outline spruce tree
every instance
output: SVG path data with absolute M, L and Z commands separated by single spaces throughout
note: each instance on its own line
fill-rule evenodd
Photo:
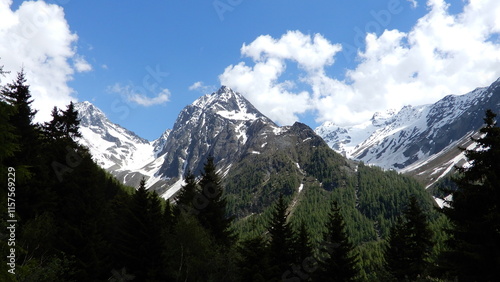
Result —
M 500 164 L 500 130 L 495 121 L 496 115 L 490 110 L 486 110 L 485 125 L 480 131 L 481 137 L 474 140 L 477 146 L 475 149 L 468 149 L 464 151 L 468 161 L 468 166 L 458 167 L 459 177 L 455 180 L 458 187 L 452 194 L 453 198 L 443 210 L 452 223 L 452 228 L 448 231 L 451 236 L 448 242 L 451 251 L 444 254 L 441 264 L 454 276 L 463 281 L 493 281 L 500 277 Z
M 420 206 L 415 196 L 411 196 L 409 204 L 403 213 L 403 219 L 399 218 L 397 222 L 391 229 L 387 248 L 385 254 L 388 271 L 399 281 L 405 279 L 414 280 L 425 275 L 428 269 L 429 265 L 428 259 L 434 245 L 433 238 L 433 234 L 429 226 L 427 218 Z
M 358 275 L 358 257 L 354 252 L 352 243 L 350 242 L 345 230 L 345 225 L 343 217 L 340 212 L 337 202 L 333 201 L 326 225 L 326 230 L 323 236 L 323 245 L 320 250 L 321 254 L 316 279 L 318 281 L 354 281 Z
M 237 249 L 240 256 L 240 258 L 237 263 L 239 276 L 240 281 L 245 282 L 270 281 L 271 275 L 269 265 L 269 259 L 264 239 L 259 236 L 248 239 L 241 242 Z
M 165 232 L 167 227 L 164 221 L 162 220 L 164 215 L 161 205 L 161 201 L 156 192 L 148 192 L 147 221 L 147 232 L 148 236 L 143 239 L 147 240 L 147 250 L 148 254 L 147 259 L 147 276 L 150 281 L 152 280 L 163 281 L 168 273 L 164 272 L 166 259 L 164 251 L 166 247 L 165 240 Z
M 279 198 L 273 210 L 268 229 L 270 237 L 269 245 L 268 246 L 270 258 L 270 264 L 273 269 L 273 274 L 275 278 L 281 278 L 284 273 L 288 270 L 295 260 L 294 239 L 294 232 L 291 225 L 287 220 L 288 219 L 287 204 L 286 204 L 282 194 L 280 194 Z
M 15 152 L 19 150 L 18 139 L 19 138 L 15 133 L 15 128 L 9 121 L 11 116 L 14 112 L 14 107 L 0 100 L 0 144 L 3 144 L 0 147 L 0 164 L 4 165 L 3 164 L 5 159 L 14 156 Z M 6 183 L 5 181 L 1 183 Z
M 10 117 L 10 123 L 14 126 L 16 135 L 19 136 L 20 151 L 18 151 L 15 158 L 20 165 L 29 165 L 35 158 L 39 146 L 38 137 L 39 131 L 37 125 L 33 124 L 33 120 L 37 111 L 32 109 L 31 105 L 33 101 L 29 88 L 29 85 L 26 84 L 26 79 L 24 71 L 18 73 L 16 80 L 1 89 L 1 95 L 8 103 L 14 107 L 14 112 Z
M 122 263 L 125 268 L 139 280 L 154 280 L 158 278 L 160 268 L 163 263 L 162 259 L 163 255 L 164 245 L 162 241 L 161 223 L 161 210 L 159 202 L 156 196 L 152 196 L 146 189 L 146 180 L 143 178 L 140 183 L 139 187 L 133 196 L 130 204 L 128 216 L 122 237 L 122 241 L 119 248 L 122 256 Z
M 81 133 L 79 131 L 79 127 L 80 121 L 78 117 L 78 113 L 75 108 L 73 102 L 70 102 L 67 107 L 66 110 L 62 111 L 62 131 L 63 135 L 65 138 L 73 140 L 78 137 L 81 137 Z
M 166 200 L 165 203 L 164 212 L 163 210 L 162 220 L 165 227 L 165 232 L 167 233 L 171 233 L 173 229 L 175 222 L 175 216 L 173 210 L 172 205 L 169 200 Z
M 26 79 L 24 71 L 18 72 L 17 79 L 2 88 L 0 92 L 1 99 L 12 107 L 12 111 L 8 116 L 8 123 L 10 125 L 12 136 L 16 136 L 17 150 L 4 160 L 7 167 L 14 167 L 16 171 L 16 197 L 23 199 L 16 206 L 16 210 L 19 216 L 26 219 L 34 217 L 39 211 L 38 207 L 45 202 L 44 196 L 40 186 L 29 182 L 31 178 L 41 182 L 41 177 L 32 177 L 38 173 L 40 176 L 40 170 L 45 168 L 41 159 L 41 143 L 39 137 L 39 126 L 33 122 L 33 120 L 37 111 L 32 109 L 32 100 L 29 87 L 26 83 Z
M 295 262 L 300 265 L 307 259 L 313 257 L 313 249 L 310 235 L 307 229 L 305 222 L 302 220 L 297 232 L 296 231 L 296 236 L 294 244 L 295 244 L 294 251 L 295 249 Z
M 49 122 L 45 122 L 43 128 L 44 137 L 50 141 L 57 140 L 59 140 L 62 136 L 61 123 L 62 125 L 62 118 L 60 112 L 60 110 L 56 107 L 54 107 L 51 112 L 51 116 L 52 118 Z
M 428 259 L 432 251 L 434 245 L 433 238 L 433 233 L 430 229 L 427 216 L 423 211 L 415 196 L 411 196 L 408 208 L 403 212 L 406 220 L 405 231 L 409 236 L 407 245 L 408 249 L 408 254 L 411 259 L 409 263 L 409 277 L 413 279 L 425 274 L 428 269 L 429 265 Z
M 50 140 L 61 140 L 67 143 L 71 144 L 75 142 L 77 137 L 81 137 L 81 133 L 79 131 L 79 127 L 80 121 L 78 118 L 78 113 L 74 107 L 73 101 L 69 103 L 66 110 L 62 111 L 55 107 L 53 109 L 51 113 L 52 119 L 51 121 L 45 123 L 43 127 L 43 131 L 46 138 Z
M 407 236 L 404 224 L 402 217 L 398 217 L 396 223 L 391 227 L 389 236 L 387 240 L 387 246 L 384 253 L 386 263 L 386 267 L 388 271 L 396 280 L 401 281 L 405 278 L 406 274 L 406 269 L 408 265 L 410 259 L 408 255 L 407 248 Z
M 175 202 L 176 204 L 174 212 L 176 216 L 182 211 L 194 214 L 198 212 L 193 205 L 197 195 L 199 194 L 199 187 L 196 182 L 196 178 L 192 172 L 188 171 L 184 178 L 185 185 L 183 185 L 178 193 L 175 198 Z
M 217 242 L 222 246 L 229 247 L 233 245 L 235 241 L 235 236 L 231 227 L 231 223 L 234 218 L 226 216 L 226 200 L 223 195 L 223 189 L 220 178 L 217 172 L 213 157 L 209 156 L 206 163 L 204 164 L 204 168 L 199 185 L 201 189 L 201 193 L 199 198 L 195 200 L 195 208 L 199 211 L 198 216 L 201 225 L 208 230 L 215 240 Z

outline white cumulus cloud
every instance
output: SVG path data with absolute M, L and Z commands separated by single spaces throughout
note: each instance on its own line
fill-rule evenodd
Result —
M 448 10 L 449 4 L 442 0 L 428 0 L 428 13 L 418 20 L 410 31 L 386 30 L 379 35 L 370 33 L 366 35 L 364 49 L 358 52 L 358 64 L 346 72 L 345 77 L 340 79 L 329 76 L 327 68 L 335 64 L 335 57 L 341 50 L 341 45 L 332 43 L 322 35 L 306 35 L 298 31 L 290 31 L 278 38 L 267 35 L 260 36 L 248 45 L 244 44 L 241 50 L 242 56 L 252 59 L 252 64 L 240 63 L 228 66 L 219 77 L 221 84 L 229 86 L 242 93 L 265 114 L 279 123 L 288 124 L 299 119 L 297 115 L 308 112 L 314 114 L 318 122 L 332 121 L 340 125 L 349 125 L 367 120 L 374 112 L 390 108 L 400 108 L 405 105 L 417 105 L 431 103 L 449 94 L 463 94 L 477 87 L 489 85 L 500 76 L 500 0 L 467 1 L 462 13 L 452 15 Z M 289 65 L 296 65 L 301 72 L 297 75 L 286 73 Z
M 57 5 L 46 3 L 42 1 L 27 1 L 22 3 L 17 10 L 11 10 L 12 0 L 0 0 L 0 65 L 4 65 L 4 69 L 12 73 L 6 78 L 2 78 L 2 85 L 12 81 L 15 77 L 17 72 L 24 68 L 31 93 L 34 99 L 33 107 L 39 111 L 34 121 L 42 121 L 50 119 L 50 111 L 55 106 L 63 108 L 72 100 L 76 100 L 74 96 L 74 90 L 67 85 L 75 72 L 90 71 L 92 68 L 83 57 L 78 55 L 74 46 L 78 39 L 77 35 L 72 33 L 66 20 L 63 8 Z
M 279 39 L 275 39 L 268 35 L 261 36 L 248 45 L 244 45 L 241 49 L 242 54 L 253 59 L 255 65 L 249 66 L 242 62 L 236 65 L 228 66 L 219 77 L 221 84 L 226 85 L 245 95 L 259 109 L 270 118 L 282 124 L 289 124 L 299 119 L 297 115 L 312 109 L 313 105 L 309 93 L 305 91 L 295 91 L 295 82 L 289 80 L 279 81 L 280 76 L 286 71 L 286 61 L 294 61 L 298 67 L 309 74 L 321 74 L 324 67 L 334 63 L 334 55 L 341 50 L 340 45 L 331 43 L 319 34 L 312 35 L 305 35 L 298 31 L 289 31 Z

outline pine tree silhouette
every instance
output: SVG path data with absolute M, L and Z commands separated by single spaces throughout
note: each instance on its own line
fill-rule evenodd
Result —
M 331 205 L 331 209 L 329 215 L 326 225 L 327 230 L 324 234 L 323 246 L 320 251 L 322 256 L 319 263 L 319 268 L 316 274 L 316 281 L 354 281 L 358 275 L 358 260 L 357 256 L 353 251 L 353 245 L 349 240 L 345 230 L 345 225 L 343 217 L 340 212 L 337 202 L 333 201 Z
M 460 175 L 456 180 L 458 188 L 453 194 L 453 198 L 443 210 L 452 223 L 452 228 L 448 231 L 452 238 L 448 241 L 451 251 L 444 254 L 441 265 L 453 275 L 464 281 L 493 281 L 500 277 L 500 164 L 500 130 L 495 121 L 496 115 L 490 110 L 486 110 L 485 125 L 479 132 L 483 135 L 477 139 L 472 139 L 477 143 L 477 148 L 464 150 L 470 166 L 458 167 Z

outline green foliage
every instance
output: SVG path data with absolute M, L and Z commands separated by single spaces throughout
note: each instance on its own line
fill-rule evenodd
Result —
M 5 159 L 13 156 L 15 152 L 19 150 L 19 146 L 17 142 L 19 137 L 15 133 L 15 128 L 9 121 L 14 112 L 14 107 L 0 100 L 0 144 L 3 144 L 0 147 L 0 161 L 2 164 Z
M 253 155 L 248 157 L 236 167 L 231 170 L 232 172 L 225 181 L 225 193 L 227 201 L 227 208 L 228 214 L 238 218 L 242 218 L 252 214 L 259 214 L 272 205 L 278 198 L 281 193 L 287 198 L 294 193 L 301 183 L 297 173 L 297 168 L 286 154 L 279 152 L 274 152 L 269 155 L 264 154 L 258 155 Z
M 273 277 L 281 277 L 281 274 L 285 272 L 295 260 L 294 257 L 295 253 L 294 244 L 294 238 L 295 236 L 294 231 L 291 225 L 288 221 L 288 214 L 287 209 L 288 207 L 282 195 L 281 194 L 273 210 L 271 219 L 268 225 L 269 241 L 269 258 L 272 268 Z
M 269 260 L 268 250 L 266 247 L 266 243 L 261 236 L 256 236 L 256 237 L 244 240 L 238 246 L 237 250 L 240 255 L 237 263 L 239 276 L 238 275 L 239 281 L 246 282 L 269 281 L 269 279 L 272 275 Z
M 145 188 L 145 180 L 141 179 L 140 186 L 132 197 L 129 210 L 125 224 L 125 231 L 123 235 L 122 248 L 123 265 L 138 279 L 151 279 L 161 277 L 161 270 L 165 262 L 163 255 L 163 226 L 157 222 L 162 218 L 161 202 L 155 192 L 148 192 Z
M 79 125 L 80 121 L 78 118 L 78 112 L 76 111 L 72 102 L 71 101 L 66 110 L 62 111 L 55 107 L 53 109 L 51 114 L 52 116 L 52 120 L 45 123 L 42 129 L 45 137 L 50 140 L 55 140 L 62 139 L 69 142 L 75 138 L 81 137 L 81 133 L 79 131 Z
M 190 170 L 185 176 L 183 180 L 187 183 L 180 189 L 175 198 L 175 213 L 178 214 L 182 210 L 187 211 L 191 211 L 196 208 L 193 205 L 195 201 L 197 195 L 200 193 L 198 184 L 196 182 L 196 178 Z
M 16 275 L 17 281 L 49 281 L 62 282 L 77 281 L 74 277 L 74 272 L 73 268 L 75 263 L 74 258 L 68 258 L 66 255 L 62 254 L 58 256 L 53 256 L 37 259 L 32 259 L 22 265 Z
M 198 217 L 200 224 L 208 230 L 218 244 L 228 247 L 231 247 L 234 243 L 236 238 L 231 227 L 231 225 L 233 218 L 226 216 L 226 200 L 223 196 L 223 188 L 220 179 L 220 177 L 217 172 L 213 157 L 208 157 L 203 170 L 199 184 L 201 191 L 200 198 L 203 201 L 202 206 L 198 207 Z
M 348 167 L 346 160 L 325 145 L 315 148 L 309 156 L 303 155 L 300 158 L 301 162 L 305 171 L 316 178 L 323 185 L 324 189 L 330 191 L 337 187 L 344 185 L 351 173 Z
M 363 281 L 389 281 L 391 278 L 386 270 L 385 264 L 384 253 L 385 242 L 382 240 L 374 241 L 361 244 L 356 247 L 354 251 L 358 253 L 360 271 L 358 280 Z
M 315 279 L 319 281 L 354 281 L 358 275 L 358 258 L 356 253 L 354 253 L 354 246 L 349 240 L 345 230 L 344 220 L 341 214 L 337 203 L 333 200 L 328 219 L 326 223 L 326 230 L 323 234 L 323 242 L 320 251 L 319 269 L 315 274 Z
M 305 222 L 301 222 L 295 233 L 296 235 L 295 241 L 294 241 L 295 263 L 301 264 L 305 260 L 313 256 L 313 247 L 310 234 L 306 226 Z
M 403 218 L 399 218 L 395 225 L 391 228 L 390 235 L 388 239 L 388 246 L 386 250 L 385 255 L 389 272 L 399 281 L 406 279 L 414 280 L 418 277 L 424 277 L 429 271 L 429 264 L 428 260 L 431 254 L 434 243 L 433 240 L 433 234 L 429 226 L 427 218 L 417 201 L 416 197 L 412 196 L 408 206 L 405 210 Z
M 500 199 L 500 161 L 500 128 L 496 125 L 494 112 L 487 110 L 485 120 L 485 125 L 479 132 L 483 135 L 478 139 L 474 139 L 479 148 L 464 151 L 470 166 L 457 169 L 461 175 L 456 180 L 458 188 L 452 193 L 453 201 L 449 202 L 450 207 L 446 207 L 442 210 L 451 222 L 449 245 L 450 250 L 444 253 L 441 263 L 446 271 L 460 280 L 469 281 L 492 281 L 499 277 L 500 249 Z

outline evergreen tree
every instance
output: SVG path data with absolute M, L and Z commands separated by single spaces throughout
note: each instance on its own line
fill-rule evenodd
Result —
M 204 169 L 199 185 L 202 190 L 200 196 L 195 203 L 195 207 L 199 212 L 198 217 L 201 225 L 209 231 L 217 242 L 223 246 L 229 247 L 235 243 L 235 236 L 231 228 L 231 223 L 234 218 L 226 216 L 226 200 L 223 196 L 223 189 L 220 178 L 217 172 L 213 157 L 209 156 L 206 163 L 204 165 Z
M 186 184 L 182 186 L 175 198 L 176 207 L 175 205 L 175 214 L 178 215 L 182 211 L 189 213 L 197 213 L 193 204 L 196 198 L 199 193 L 199 188 L 196 182 L 196 178 L 192 172 L 188 171 L 185 176 L 184 180 Z
M 269 260 L 267 250 L 265 247 L 265 242 L 263 238 L 259 236 L 242 241 L 238 247 L 238 251 L 240 255 L 240 258 L 237 263 L 240 281 L 245 282 L 250 282 L 267 281 L 271 280 L 271 275 L 269 265 Z
M 62 136 L 61 126 L 62 122 L 62 117 L 60 113 L 60 110 L 56 107 L 54 107 L 51 112 L 51 117 L 52 117 L 51 121 L 45 123 L 43 127 L 43 131 L 44 135 L 45 138 L 50 140 L 51 141 L 60 139 Z
M 62 111 L 62 132 L 64 137 L 73 140 L 78 137 L 81 137 L 81 133 L 79 131 L 79 127 L 80 121 L 78 117 L 78 112 L 74 107 L 74 105 L 72 101 L 71 101 L 66 110 Z
M 4 71 L 4 66 L 2 65 L 0 65 L 0 76 L 5 77 L 6 72 L 7 73 L 11 73 L 10 72 L 6 71 Z
M 161 201 L 156 192 L 148 192 L 148 207 L 147 205 L 148 212 L 147 229 L 148 237 L 146 238 L 148 247 L 147 266 L 148 267 L 147 276 L 149 280 L 155 280 L 164 281 L 167 274 L 164 270 L 166 260 L 164 251 L 166 246 L 165 241 L 165 231 L 167 227 L 162 219 L 164 214 L 163 213 L 161 205 Z
M 270 258 L 270 264 L 273 269 L 273 274 L 275 278 L 281 278 L 283 274 L 287 271 L 295 260 L 294 239 L 294 232 L 291 225 L 287 220 L 288 219 L 287 204 L 286 204 L 282 194 L 280 194 L 279 198 L 273 210 L 268 229 L 270 237 L 269 245 L 268 246 Z
M 162 220 L 165 228 L 165 232 L 170 233 L 172 232 L 174 224 L 175 224 L 175 215 L 174 215 L 172 206 L 169 200 L 166 200 L 165 203 L 164 212 L 163 210 Z
M 73 143 L 77 137 L 81 137 L 81 133 L 79 131 L 79 127 L 80 121 L 78 118 L 78 112 L 75 110 L 73 102 L 68 103 L 67 110 L 61 111 L 56 107 L 54 107 L 51 113 L 52 119 L 51 121 L 45 123 L 43 129 L 46 138 L 53 140 L 62 140 L 69 143 Z
M 389 272 L 399 281 L 403 279 L 407 279 L 414 280 L 425 275 L 429 266 L 428 259 L 431 253 L 434 244 L 432 239 L 433 235 L 428 224 L 427 218 L 420 206 L 415 196 L 412 196 L 408 206 L 403 213 L 404 219 L 399 218 L 397 224 L 392 227 L 388 242 L 389 243 L 385 254 Z
M 82 161 L 69 172 L 61 181 L 57 181 L 53 184 L 56 197 L 55 221 L 58 225 L 59 232 L 55 239 L 59 250 L 71 256 L 75 255 L 78 275 L 83 280 L 94 280 L 100 278 L 109 271 L 110 263 L 108 244 L 105 237 L 107 225 L 106 218 L 109 211 L 103 185 L 105 181 L 105 173 L 96 166 L 90 155 L 79 152 Z
M 0 144 L 3 144 L 0 147 L 0 164 L 3 164 L 5 159 L 14 156 L 15 152 L 19 150 L 18 139 L 19 138 L 15 133 L 15 128 L 9 121 L 11 116 L 14 112 L 14 107 L 0 100 Z M 1 183 L 6 183 L 5 181 Z
M 388 271 L 393 277 L 399 281 L 401 281 L 405 278 L 406 274 L 406 269 L 408 265 L 410 259 L 408 256 L 406 242 L 408 236 L 405 231 L 406 231 L 402 217 L 398 217 L 397 222 L 391 227 L 389 236 L 387 240 L 387 246 L 384 253 L 385 258 L 386 262 L 386 267 Z
M 156 197 L 149 194 L 145 187 L 146 180 L 143 177 L 138 188 L 132 198 L 127 221 L 126 222 L 125 231 L 120 248 L 123 258 L 122 263 L 125 268 L 139 280 L 156 279 L 158 274 L 158 265 L 163 263 L 161 259 L 164 245 L 161 238 L 161 230 L 158 223 L 161 221 L 161 209 Z
M 313 257 L 313 248 L 310 235 L 308 231 L 304 221 L 301 221 L 301 224 L 299 225 L 298 232 L 296 232 L 295 245 L 294 250 L 295 248 L 295 262 L 299 264 L 299 265 L 303 263 L 306 259 Z
M 10 133 L 6 132 L 8 138 L 16 136 L 17 147 L 14 153 L 5 159 L 5 164 L 10 167 L 14 167 L 16 171 L 16 197 L 23 199 L 16 206 L 16 210 L 19 216 L 26 219 L 32 218 L 38 213 L 37 209 L 45 199 L 43 191 L 39 185 L 34 185 L 27 182 L 43 169 L 41 157 L 41 145 L 39 137 L 39 127 L 32 122 L 37 111 L 31 108 L 32 101 L 29 85 L 27 85 L 24 71 L 20 71 L 13 82 L 6 85 L 0 90 L 1 99 L 8 103 L 12 107 L 7 119 L 11 129 Z M 42 180 L 41 178 L 35 178 L 38 182 Z
M 408 208 L 403 212 L 406 220 L 405 231 L 408 234 L 409 238 L 407 246 L 409 256 L 411 259 L 408 266 L 409 268 L 409 277 L 414 279 L 425 274 L 429 266 L 428 259 L 432 251 L 434 245 L 433 238 L 433 233 L 430 229 L 427 217 L 423 211 L 415 196 L 411 196 Z
M 465 150 L 465 154 L 468 160 L 468 166 L 458 168 L 460 175 L 456 181 L 458 188 L 452 193 L 453 198 L 443 210 L 452 223 L 452 227 L 449 231 L 450 236 L 449 245 L 452 251 L 444 253 L 442 264 L 453 275 L 464 281 L 493 281 L 500 277 L 500 164 L 500 129 L 496 124 L 496 115 L 489 109 L 484 119 L 485 125 L 480 131 L 482 136 L 474 140 L 478 148 Z
M 19 136 L 20 151 L 16 155 L 15 159 L 18 162 L 14 165 L 28 165 L 35 158 L 39 144 L 38 141 L 38 136 L 39 132 L 38 127 L 32 122 L 37 111 L 31 108 L 32 100 L 28 84 L 27 86 L 24 71 L 18 73 L 16 80 L 1 89 L 1 95 L 8 103 L 14 107 L 14 113 L 9 117 L 10 124 L 14 126 L 16 135 Z
M 349 240 L 345 231 L 345 225 L 343 217 L 340 213 L 340 209 L 335 201 L 333 201 L 326 225 L 327 229 L 324 234 L 323 246 L 320 250 L 321 254 L 316 280 L 319 281 L 354 281 L 358 274 L 358 257 L 354 253 L 352 244 Z

